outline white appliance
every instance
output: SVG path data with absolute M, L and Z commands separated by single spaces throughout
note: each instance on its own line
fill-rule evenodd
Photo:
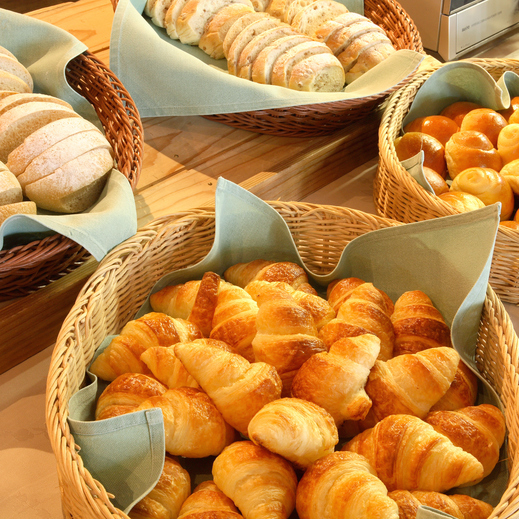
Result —
M 437 54 L 442 60 L 449 61 L 462 57 L 466 53 L 472 51 L 515 28 L 519 30 L 519 0 L 399 0 L 399 4 L 403 7 L 415 24 L 420 34 L 424 48 Z

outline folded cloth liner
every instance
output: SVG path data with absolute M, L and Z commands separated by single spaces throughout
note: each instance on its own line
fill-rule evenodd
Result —
M 410 122 L 420 117 L 439 114 L 446 106 L 459 101 L 471 101 L 484 107 L 499 110 L 509 108 L 512 97 L 519 96 L 519 75 L 511 71 L 505 71 L 497 81 L 481 66 L 471 62 L 453 62 L 444 65 L 431 74 L 418 91 L 408 113 L 402 123 L 403 127 Z M 434 194 L 434 191 L 425 177 L 423 171 L 423 165 L 424 155 L 422 151 L 414 157 L 401 162 L 403 166 L 424 189 Z
M 109 177 L 107 184 L 98 202 L 85 212 L 73 215 L 52 213 L 47 211 L 39 210 L 37 215 L 13 215 L 0 226 L 0 249 L 8 242 L 5 238 L 16 236 L 18 241 L 25 243 L 41 238 L 42 234 L 60 233 L 81 245 L 99 261 L 116 245 L 136 233 L 137 227 L 136 209 L 132 191 L 128 181 L 120 171 L 114 170 Z M 0 19 L 2 23 L 0 34 L 0 45 L 12 52 L 29 70 L 34 80 L 34 92 L 51 95 L 65 100 L 71 104 L 76 112 L 102 130 L 102 126 L 93 107 L 87 100 L 72 89 L 66 81 L 64 70 L 69 61 L 86 50 L 86 46 L 69 33 L 48 23 L 0 8 Z
M 131 95 L 142 117 L 206 115 L 286 107 L 351 99 L 379 94 L 392 88 L 411 74 L 418 66 L 425 56 L 414 51 L 405 49 L 399 51 L 347 87 L 345 92 L 329 93 L 301 92 L 282 87 L 259 84 L 227 74 L 227 63 L 225 59 L 217 60 L 211 58 L 197 46 L 186 45 L 169 37 L 165 29 L 155 26 L 148 17 L 142 15 L 146 0 L 120 0 L 115 11 L 112 27 L 110 47 L 110 67 Z M 361 12 L 358 1 L 338 0 L 350 10 Z
M 328 275 L 316 275 L 306 269 L 313 285 L 323 293 L 331 279 L 356 276 L 384 290 L 394 300 L 405 291 L 419 289 L 427 293 L 452 327 L 453 342 L 463 359 L 474 369 L 474 352 L 482 308 L 488 284 L 490 265 L 499 219 L 499 208 L 494 205 L 472 212 L 377 230 L 358 237 L 344 249 L 337 267 Z M 271 206 L 235 184 L 220 177 L 217 186 L 215 204 L 216 216 L 214 244 L 207 256 L 196 265 L 170 273 L 160 279 L 151 292 L 155 292 L 164 286 L 201 278 L 204 272 L 211 270 L 220 274 L 230 265 L 255 259 L 294 261 L 306 268 L 298 252 L 286 222 Z M 107 384 L 89 373 L 92 382 L 72 396 L 69 403 L 69 423 L 76 442 L 80 447 L 84 464 L 115 497 L 115 503 L 126 512 L 151 489 L 144 481 L 126 480 L 126 472 L 118 469 L 129 458 L 140 461 L 147 453 L 142 450 L 146 442 L 133 446 L 128 437 L 143 433 L 134 428 L 135 413 L 93 423 L 96 398 Z M 502 462 L 480 485 L 459 489 L 459 493 L 468 493 L 496 505 L 505 489 L 508 477 L 506 462 Z M 502 407 L 494 391 L 482 382 L 478 403 L 489 402 Z M 191 466 L 194 476 L 208 479 L 211 469 L 197 467 L 195 460 Z M 111 453 L 110 458 L 98 458 L 98 444 Z M 135 317 L 148 313 L 151 309 L 147 300 Z M 96 357 L 109 343 L 113 336 L 106 338 L 96 352 Z M 127 450 L 118 448 L 122 438 L 131 448 Z M 155 474 L 162 468 L 163 459 L 157 462 Z M 156 438 L 157 430 L 149 428 L 149 435 Z

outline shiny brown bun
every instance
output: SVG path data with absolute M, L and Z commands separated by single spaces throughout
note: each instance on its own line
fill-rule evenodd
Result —
M 452 183 L 451 188 L 452 191 L 461 191 L 472 194 L 478 197 L 486 206 L 497 202 L 501 202 L 501 220 L 509 220 L 513 213 L 514 205 L 514 195 L 512 189 L 507 181 L 496 171 L 490 168 L 473 167 L 465 170 L 455 177 Z
M 434 137 L 444 146 L 451 136 L 459 130 L 459 127 L 453 119 L 440 115 L 432 115 L 430 116 L 420 117 L 407 124 L 404 128 L 404 132 L 420 132 L 425 133 Z
M 464 117 L 460 127 L 460 131 L 478 131 L 485 134 L 492 143 L 494 147 L 497 147 L 498 136 L 501 131 L 507 124 L 507 120 L 500 114 L 494 110 L 487 108 L 480 108 L 478 109 L 472 110 Z
M 503 166 L 499 173 L 507 180 L 513 190 L 514 194 L 519 195 L 519 158 L 509 162 Z
M 432 169 L 427 167 L 423 167 L 424 175 L 436 195 L 440 195 L 441 194 L 449 191 L 449 187 L 447 183 L 443 177 L 438 173 Z
M 445 147 L 445 156 L 449 176 L 452 180 L 460 173 L 466 169 L 473 167 L 478 167 L 491 168 L 497 171 L 501 170 L 502 162 L 500 155 L 486 135 L 477 131 L 460 131 L 453 135 L 447 143 Z
M 500 226 L 502 226 L 517 230 L 519 230 L 519 222 L 514 220 L 508 220 L 500 222 Z
M 433 169 L 445 179 L 447 175 L 445 160 L 445 150 L 443 145 L 435 138 L 425 133 L 419 132 L 408 132 L 395 140 L 395 148 L 398 159 L 402 161 L 417 155 L 420 151 L 424 151 L 424 166 Z
M 510 122 L 509 120 L 512 115 L 515 111 L 519 109 L 519 96 L 511 99 L 511 103 L 508 109 L 498 110 L 499 113 L 504 116 L 507 121 Z M 519 113 L 515 115 L 517 116 L 515 117 L 519 117 Z
M 477 209 L 485 207 L 485 204 L 477 197 L 471 194 L 460 191 L 451 191 L 439 195 L 439 198 L 446 202 L 459 212 L 466 212 Z
M 450 118 L 454 120 L 458 126 L 461 126 L 462 121 L 466 114 L 472 110 L 484 107 L 476 103 L 471 102 L 467 101 L 458 101 L 449 105 L 443 109 L 440 113 L 440 115 Z
M 497 143 L 497 149 L 504 165 L 516 159 L 519 159 L 519 123 L 515 123 L 513 124 L 509 124 L 500 132 Z

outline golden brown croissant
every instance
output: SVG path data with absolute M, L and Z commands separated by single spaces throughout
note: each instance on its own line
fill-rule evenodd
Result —
M 138 406 L 144 401 L 153 396 L 158 396 L 163 394 L 167 389 L 164 385 L 157 380 L 147 375 L 136 373 L 127 373 L 119 376 L 106 387 L 99 397 L 96 404 L 95 419 L 100 420 L 109 418 L 135 411 Z
M 481 462 L 484 468 L 483 478 L 490 474 L 499 460 L 499 452 L 504 440 L 506 430 L 504 414 L 496 407 L 488 403 L 475 406 L 470 406 L 454 411 L 435 411 L 428 414 L 425 419 L 436 431 L 446 436 L 457 446 L 468 452 Z
M 168 347 L 153 347 L 149 348 L 141 355 L 141 359 L 157 379 L 170 389 L 177 387 L 200 387 L 195 379 L 191 376 L 182 363 L 175 355 L 175 345 Z
M 461 360 L 460 360 L 455 377 L 448 390 L 442 398 L 435 404 L 431 407 L 431 411 L 440 410 L 454 410 L 473 405 L 475 404 L 478 392 L 478 379 L 469 367 Z
M 391 519 L 399 519 L 398 507 L 394 501 L 388 497 L 387 489 L 364 457 L 352 452 L 338 451 L 320 458 L 306 470 L 299 483 L 296 495 L 296 508 L 300 519 L 341 519 L 345 518 L 366 519 L 378 518 Z
M 387 360 L 393 356 L 393 352 L 394 334 L 393 327 L 384 297 L 378 289 L 374 287 L 372 283 L 364 283 L 353 289 L 348 298 L 342 303 L 337 312 L 337 323 L 333 320 L 321 329 L 322 334 L 326 334 L 328 326 L 336 326 L 342 323 L 354 327 L 355 335 L 368 332 L 376 335 L 381 340 L 381 350 L 379 356 L 379 360 Z M 341 327 L 346 329 L 340 331 L 347 331 L 347 328 Z
M 328 301 L 336 312 L 337 312 L 343 302 L 345 302 L 350 296 L 352 291 L 359 286 L 365 283 L 364 280 L 354 277 L 350 277 L 332 281 L 327 288 L 327 297 Z M 386 306 L 385 311 L 389 316 L 394 312 L 394 304 L 387 294 L 383 290 L 378 289 L 383 297 Z
M 323 298 L 315 294 L 292 288 L 288 283 L 282 282 L 270 282 L 257 280 L 248 284 L 245 289 L 252 297 L 255 301 L 259 302 L 263 299 L 269 297 L 270 289 L 276 291 L 279 289 L 284 290 L 302 307 L 310 312 L 316 325 L 318 331 L 326 324 L 335 317 L 335 312 L 329 303 Z
M 346 420 L 360 420 L 365 418 L 371 406 L 371 401 L 364 388 L 371 370 L 376 360 L 380 350 L 380 340 L 375 335 L 367 334 L 355 337 L 344 338 L 334 342 L 329 351 L 315 354 L 304 363 L 294 377 L 291 390 L 292 396 L 313 402 L 327 410 L 332 416 L 337 426 Z
M 166 454 L 162 473 L 154 488 L 132 508 L 128 515 L 132 519 L 168 519 L 177 517 L 182 505 L 191 493 L 191 481 L 188 471 L 183 468 L 177 459 Z
M 304 269 L 295 263 L 291 262 L 278 262 L 260 259 L 249 262 L 234 264 L 224 272 L 224 279 L 233 284 L 244 288 L 251 282 L 257 280 L 261 280 L 273 282 L 280 281 L 288 283 L 292 288 L 306 291 L 315 294 L 316 292 L 309 283 L 308 277 Z
M 426 491 L 422 491 L 394 490 L 387 495 L 396 502 L 399 509 L 399 519 L 416 519 L 419 506 L 424 505 L 448 514 L 458 519 L 487 519 L 493 510 L 493 507 L 483 501 L 461 494 L 448 495 L 436 492 Z
M 201 483 L 195 487 L 192 494 L 185 500 L 180 510 L 179 519 L 238 519 L 242 517 L 231 500 L 215 485 L 214 481 L 209 480 Z
M 250 419 L 267 403 L 280 397 L 282 386 L 281 380 L 275 368 L 267 363 L 261 362 L 251 363 L 241 356 L 232 352 L 229 346 L 222 342 L 211 339 L 200 339 L 186 343 L 180 343 L 174 347 L 176 354 L 187 370 L 209 396 L 225 419 L 230 425 L 243 434 L 247 434 L 247 429 Z
M 295 302 L 289 294 L 280 289 L 279 296 L 260 302 L 256 322 L 257 332 L 252 342 L 256 361 L 265 362 L 275 367 L 279 374 L 283 383 L 283 389 L 282 396 L 289 396 L 293 377 L 302 364 L 314 354 L 326 350 L 324 344 L 317 336 L 317 329 L 311 314 Z
M 268 450 L 249 441 L 237 441 L 224 449 L 213 462 L 212 473 L 215 484 L 235 503 L 245 519 L 287 519 L 295 508 L 295 498 L 297 483 L 297 476 L 291 464 L 284 458 Z
M 256 334 L 256 317 L 258 310 L 258 305 L 244 289 L 238 286 L 225 282 L 221 282 L 217 302 L 213 318 L 212 329 L 210 334 L 210 338 L 225 342 L 231 346 L 234 352 L 239 354 L 246 358 L 250 363 L 255 360 L 251 342 Z
M 342 450 L 353 451 L 365 456 L 389 491 L 400 489 L 407 490 L 427 490 L 441 492 L 460 486 L 473 484 L 481 479 L 483 472 L 483 466 L 474 456 L 453 444 L 447 437 L 435 431 L 433 427 L 418 417 L 407 415 L 391 415 L 379 422 L 373 427 L 357 435 L 343 446 Z
M 95 359 L 90 368 L 91 372 L 106 381 L 112 381 L 118 376 L 125 373 L 139 373 L 152 374 L 140 357 L 145 350 L 151 347 L 163 346 L 170 346 L 179 342 L 196 339 L 203 336 L 197 326 L 183 319 L 176 319 L 159 312 L 151 312 L 139 318 L 128 322 L 123 328 L 120 334 L 114 338 L 102 353 Z
M 442 315 L 433 304 L 430 298 L 421 291 L 407 291 L 399 297 L 395 303 L 394 312 L 391 317 L 395 334 L 394 355 L 409 353 L 416 353 L 428 348 L 446 346 L 452 346 L 450 333 L 450 329 L 445 322 Z
M 163 312 L 172 317 L 185 319 L 197 325 L 205 336 L 208 337 L 211 330 L 213 315 L 215 310 L 220 282 L 220 276 L 213 272 L 208 271 L 204 274 L 201 280 L 192 280 L 182 284 L 172 286 L 168 286 L 155 293 L 150 296 L 150 304 L 153 310 L 157 312 Z
M 409 414 L 424 418 L 432 406 L 446 393 L 455 377 L 460 359 L 459 355 L 454 348 L 445 347 L 427 349 L 414 354 L 399 355 L 385 362 L 377 361 L 371 371 L 365 389 L 372 401 L 372 406 L 369 413 L 375 423 L 392 414 Z
M 162 410 L 165 432 L 166 450 L 169 454 L 191 458 L 200 458 L 218 454 L 236 438 L 236 432 L 230 425 L 226 423 L 221 414 L 206 393 L 196 388 L 181 387 L 167 390 L 163 395 L 149 398 L 139 405 L 136 410 L 158 408 Z
M 248 436 L 256 445 L 260 445 L 292 462 L 296 468 L 305 469 L 317 459 L 333 451 L 339 439 L 336 426 L 330 414 L 321 407 L 309 401 L 290 397 L 276 400 L 269 403 L 256 413 L 249 423 Z

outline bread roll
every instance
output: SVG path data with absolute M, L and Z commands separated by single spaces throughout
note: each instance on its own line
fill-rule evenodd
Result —
M 427 134 L 420 132 L 409 132 L 397 138 L 394 143 L 396 153 L 399 160 L 402 161 L 410 158 L 421 152 L 424 154 L 424 166 L 434 170 L 444 178 L 446 178 L 447 172 L 445 158 L 445 149 L 441 143 L 435 138 Z
M 228 58 L 230 49 L 234 41 L 239 34 L 247 27 L 251 24 L 263 18 L 270 18 L 267 13 L 263 12 L 253 12 L 244 15 L 236 19 L 233 24 L 229 28 L 223 42 L 223 52 L 225 57 Z
M 347 71 L 345 75 L 345 80 L 348 85 L 383 61 L 396 51 L 389 39 L 384 39 L 372 46 L 368 46 L 362 50 L 353 64 Z M 343 66 L 344 68 L 344 61 L 342 61 Z M 343 53 L 339 57 L 339 61 L 341 57 Z
M 502 166 L 502 160 L 500 155 L 486 135 L 480 132 L 474 131 L 461 131 L 454 134 L 449 140 L 445 146 L 445 157 L 450 178 L 453 179 L 460 173 L 466 169 L 473 167 L 491 168 L 498 172 Z
M 22 202 L 23 198 L 22 189 L 20 184 L 16 177 L 9 170 L 6 166 L 0 163 L 0 206 L 8 204 L 12 204 Z
M 494 110 L 487 108 L 479 108 L 470 111 L 464 118 L 460 126 L 460 131 L 478 131 L 486 135 L 494 147 L 497 147 L 498 136 L 501 131 L 507 124 L 507 120 L 500 114 Z
M 176 26 L 177 19 L 182 9 L 189 0 L 172 0 L 172 1 L 166 13 L 164 21 L 166 31 L 169 37 L 173 39 L 179 39 Z
M 501 226 L 516 230 L 519 230 L 519 221 L 509 220 L 504 221 L 500 222 L 500 226 Z M 0 208 L 1 210 L 1 206 Z
M 333 36 L 336 32 L 354 23 L 361 22 L 372 23 L 369 19 L 362 15 L 357 13 L 348 11 L 332 19 L 324 21 L 317 29 L 315 33 L 315 38 L 319 41 L 327 43 L 329 38 Z
M 334 0 L 316 0 L 299 11 L 294 17 L 290 25 L 299 32 L 314 38 L 316 37 L 316 32 L 322 23 L 339 15 L 348 12 L 347 8 L 342 4 Z
M 343 68 L 337 58 L 330 53 L 312 55 L 300 61 L 293 66 L 288 86 L 292 89 L 301 91 L 320 92 L 337 92 L 342 90 L 346 81 L 346 76 Z
M 515 195 L 519 195 L 519 158 L 511 161 L 505 164 L 499 172 L 502 177 L 508 182 L 513 191 Z
M 508 123 L 511 124 L 515 124 L 519 123 L 519 108 L 515 110 L 514 111 L 510 116 L 508 120 Z
M 452 191 L 463 191 L 477 196 L 486 206 L 497 202 L 501 202 L 501 221 L 510 219 L 513 213 L 514 205 L 514 195 L 512 189 L 506 180 L 496 171 L 490 168 L 473 167 L 462 171 L 453 181 L 451 187 Z
M 512 124 L 508 124 L 499 134 L 497 142 L 497 150 L 502 160 L 502 164 L 505 165 L 510 162 L 519 158 L 519 123 L 514 123 Z
M 519 96 L 517 97 L 513 97 L 511 100 L 510 106 L 506 109 L 500 110 L 497 111 L 509 122 L 510 117 L 515 111 L 519 109 Z
M 461 191 L 449 191 L 441 194 L 440 193 L 439 198 L 450 205 L 459 212 L 466 212 L 485 207 L 485 204 L 479 198 L 472 194 Z
M 444 146 L 453 134 L 459 131 L 459 126 L 454 121 L 454 120 L 445 116 L 437 115 L 431 115 L 417 118 L 404 126 L 404 132 L 420 132 L 425 133 L 434 137 Z
M 424 175 L 435 194 L 438 195 L 445 193 L 449 191 L 449 186 L 443 177 L 439 173 L 432 169 L 428 167 L 423 167 Z
M 484 107 L 476 103 L 468 101 L 459 101 L 451 104 L 444 108 L 440 113 L 440 115 L 450 118 L 454 120 L 458 126 L 461 126 L 462 121 L 466 114 L 472 110 Z
M 0 205 L 0 225 L 9 217 L 18 214 L 24 214 L 33 215 L 37 214 L 37 208 L 35 203 L 31 201 L 23 201 L 21 202 L 13 203 L 4 205 Z

